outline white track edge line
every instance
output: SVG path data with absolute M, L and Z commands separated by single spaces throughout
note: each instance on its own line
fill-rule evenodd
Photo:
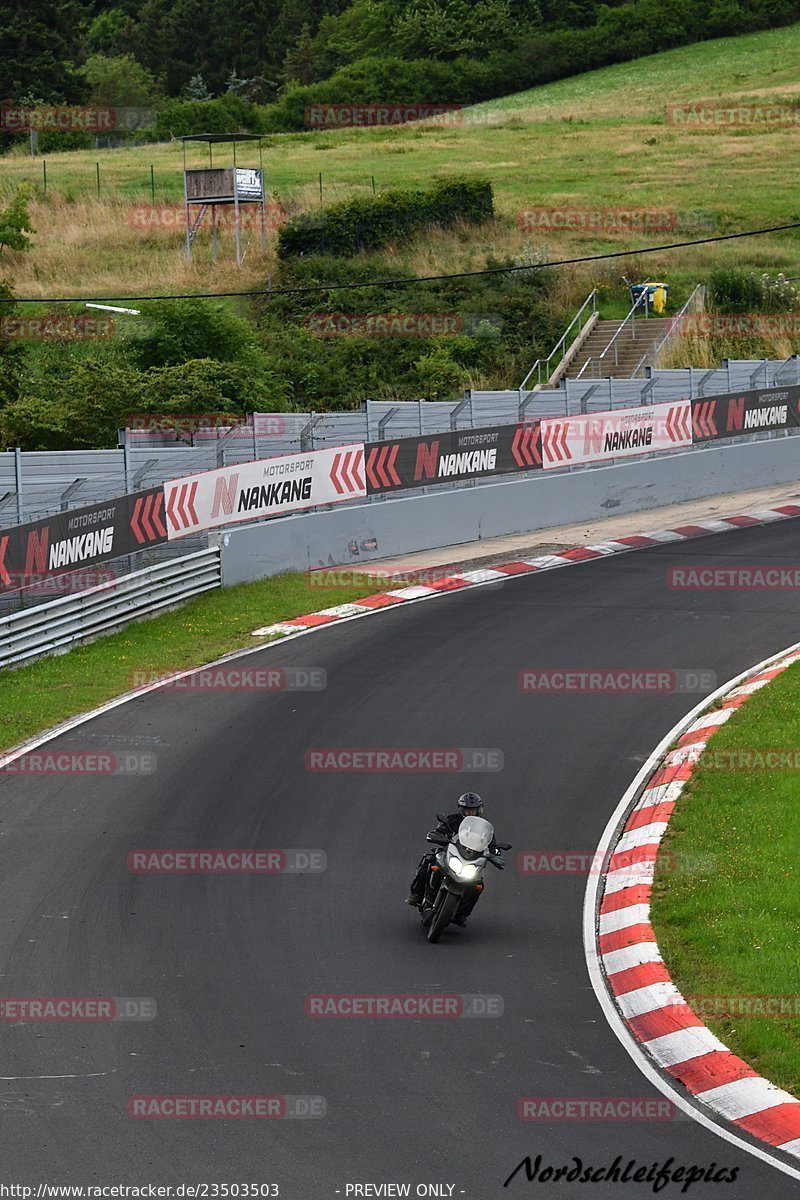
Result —
M 667 1080 L 651 1062 L 642 1045 L 627 1028 L 607 989 L 596 945 L 595 917 L 601 873 L 589 877 L 584 899 L 583 926 L 584 951 L 590 982 L 610 1027 L 642 1073 L 666 1096 L 690 1117 L 723 1139 L 800 1181 L 800 1170 L 737 1135 L 720 1123 L 726 1119 L 721 1116 L 716 1120 L 707 1115 Z M 800 649 L 800 643 L 795 643 L 735 676 L 699 703 L 666 734 L 637 773 L 608 821 L 598 846 L 604 861 L 615 833 L 644 783 L 668 748 L 703 711 L 748 677 Z

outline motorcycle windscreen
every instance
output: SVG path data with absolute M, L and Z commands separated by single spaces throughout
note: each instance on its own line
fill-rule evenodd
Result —
M 492 840 L 494 833 L 492 824 L 483 818 L 475 816 L 468 816 L 461 822 L 458 832 L 458 842 L 467 849 L 480 853 L 485 852 Z

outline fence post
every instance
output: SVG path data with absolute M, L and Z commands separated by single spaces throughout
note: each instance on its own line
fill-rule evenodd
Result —
M 15 457 L 15 481 L 16 493 L 17 523 L 22 524 L 23 509 L 22 496 L 22 462 L 21 451 L 17 446 L 14 451 Z

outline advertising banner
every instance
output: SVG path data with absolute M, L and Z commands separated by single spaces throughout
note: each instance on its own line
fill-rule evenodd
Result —
M 302 509 L 365 497 L 364 466 L 364 445 L 358 444 L 247 462 L 169 481 L 164 485 L 166 517 L 170 541 L 197 531 L 250 520 L 282 515 Z
M 167 533 L 164 521 L 162 488 L 154 488 L 62 513 L 0 532 L 0 590 L 7 591 L 37 584 L 50 577 L 111 560 L 167 541 Z
M 371 494 L 540 468 L 542 464 L 539 421 L 521 424 L 510 424 L 367 443 L 365 448 L 366 493 Z
M 542 420 L 542 455 L 544 470 L 598 461 L 635 456 L 657 451 L 678 449 L 692 445 L 690 400 L 682 400 L 671 404 L 607 411 L 593 414 Z
M 800 386 L 789 386 L 782 388 L 757 389 L 707 398 L 696 398 L 691 401 L 694 442 L 713 440 L 766 430 L 776 430 L 800 426 Z

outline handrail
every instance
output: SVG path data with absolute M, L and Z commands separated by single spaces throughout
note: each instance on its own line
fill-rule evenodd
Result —
M 648 309 L 648 293 L 646 289 L 641 292 L 605 348 L 597 358 L 597 362 L 601 364 L 600 378 L 602 378 L 602 361 L 615 342 L 630 321 L 633 329 L 637 309 L 644 301 L 644 311 L 646 317 Z M 588 358 L 575 378 L 580 379 L 590 363 L 594 362 L 595 358 Z M 618 362 L 617 350 L 615 346 L 615 362 Z M 635 327 L 631 336 L 635 340 Z
M 667 331 L 658 343 L 650 347 L 642 357 L 632 373 L 631 378 L 636 378 L 649 359 L 649 366 L 655 366 L 662 350 L 674 337 L 679 325 L 681 318 L 691 311 L 702 311 L 705 303 L 705 296 L 706 288 L 704 284 L 697 284 L 677 315 L 671 320 Z
M 567 340 L 574 326 L 578 323 L 578 333 L 583 328 L 580 320 L 587 306 L 591 303 L 593 313 L 597 311 L 597 289 L 592 289 L 562 336 L 546 359 L 538 359 L 533 365 L 517 390 L 521 393 L 525 390 L 528 383 L 535 372 L 537 373 L 537 387 L 542 384 L 542 365 L 545 369 L 544 380 L 548 381 L 552 373 L 550 366 L 551 361 L 556 353 L 561 349 L 563 359 L 566 348 Z

